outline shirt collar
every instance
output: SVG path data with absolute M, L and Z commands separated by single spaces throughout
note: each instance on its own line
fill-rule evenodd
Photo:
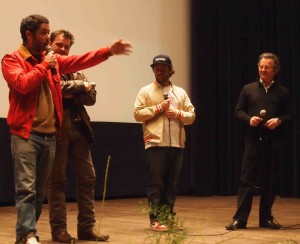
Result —
M 19 50 L 21 54 L 25 60 L 29 59 L 31 56 L 32 58 L 32 56 L 25 46 L 23 45 L 25 44 L 21 44 L 19 48 Z
M 32 63 L 38 63 L 38 61 L 28 50 L 24 45 L 23 43 L 22 43 L 19 48 L 19 51 L 25 60 Z M 45 53 L 44 51 L 41 55 L 41 60 L 43 60 L 45 55 Z
M 262 85 L 266 91 L 276 82 L 273 80 L 271 82 L 267 87 L 264 82 L 260 77 L 260 80 L 259 80 Z
M 154 81 L 155 84 L 161 87 L 163 87 L 161 84 L 156 81 Z M 171 82 L 171 80 L 169 86 L 171 86 L 172 88 L 173 84 Z

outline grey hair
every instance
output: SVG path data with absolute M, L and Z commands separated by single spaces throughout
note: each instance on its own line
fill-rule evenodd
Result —
M 272 53 L 263 53 L 259 55 L 258 61 L 258 65 L 259 65 L 262 58 L 269 59 L 273 59 L 274 63 L 274 66 L 273 67 L 277 70 L 281 69 L 280 68 L 280 61 L 277 55 L 276 55 Z

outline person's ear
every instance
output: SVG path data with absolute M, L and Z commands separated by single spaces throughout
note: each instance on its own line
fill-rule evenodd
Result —
M 32 38 L 32 33 L 28 30 L 26 30 L 26 35 L 27 39 Z
M 170 74 L 170 78 L 175 72 L 176 71 L 172 68 L 171 67 Z

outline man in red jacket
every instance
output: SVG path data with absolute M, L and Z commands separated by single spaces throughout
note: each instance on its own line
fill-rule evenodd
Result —
M 60 83 L 60 74 L 74 72 L 94 66 L 106 60 L 112 55 L 129 54 L 131 50 L 131 44 L 121 40 L 114 42 L 111 46 L 88 52 L 82 55 L 63 56 L 55 55 L 52 51 L 47 53 L 45 51 L 49 43 L 49 22 L 46 17 L 39 15 L 31 15 L 21 20 L 20 30 L 23 41 L 18 50 L 4 56 L 2 60 L 2 72 L 9 88 L 9 100 L 10 104 L 7 119 L 11 134 L 11 148 L 14 171 L 15 190 L 17 214 L 16 235 L 16 243 L 37 244 L 39 240 L 36 229 L 36 225 L 41 213 L 43 201 L 46 194 L 47 182 L 55 153 L 56 138 L 54 133 L 60 128 L 62 121 L 62 97 Z

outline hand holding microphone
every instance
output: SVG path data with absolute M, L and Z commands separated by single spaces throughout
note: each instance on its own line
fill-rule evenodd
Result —
M 53 52 L 51 46 L 47 46 L 46 49 L 46 55 L 44 60 L 47 62 L 48 62 L 51 67 L 51 73 L 54 75 L 58 74 L 57 73 L 55 66 L 56 66 L 56 58 L 54 54 L 54 50 Z
M 265 118 L 267 112 L 264 109 L 260 111 L 260 116 L 253 116 L 250 120 L 250 125 L 252 126 L 256 126 L 260 124 L 264 119 L 264 116 Z M 271 118 L 262 125 L 272 130 L 279 126 L 281 124 L 281 120 L 278 118 Z
M 164 98 L 164 99 L 160 104 L 160 108 L 161 106 L 162 111 L 165 111 L 169 109 L 170 105 L 170 101 L 168 97 L 168 92 L 164 92 L 163 96 Z
M 264 109 L 260 111 L 260 116 L 253 116 L 250 120 L 250 126 L 257 126 L 263 121 L 263 117 L 264 118 L 266 114 L 266 109 L 265 111 Z
M 267 127 L 267 128 L 272 130 L 279 126 L 281 124 L 281 120 L 278 118 L 272 118 L 270 119 L 264 123 L 264 126 Z M 266 110 L 261 110 L 260 113 L 261 118 L 263 119 L 264 116 L 265 118 L 266 112 L 267 114 Z
M 167 105 L 167 108 L 163 110 L 166 116 L 170 119 L 180 119 L 181 115 L 180 111 L 171 107 L 170 106 L 170 102 L 171 102 L 168 96 L 168 92 L 164 92 L 163 97 L 164 97 L 164 101 L 161 103 L 165 103 L 163 104 Z

